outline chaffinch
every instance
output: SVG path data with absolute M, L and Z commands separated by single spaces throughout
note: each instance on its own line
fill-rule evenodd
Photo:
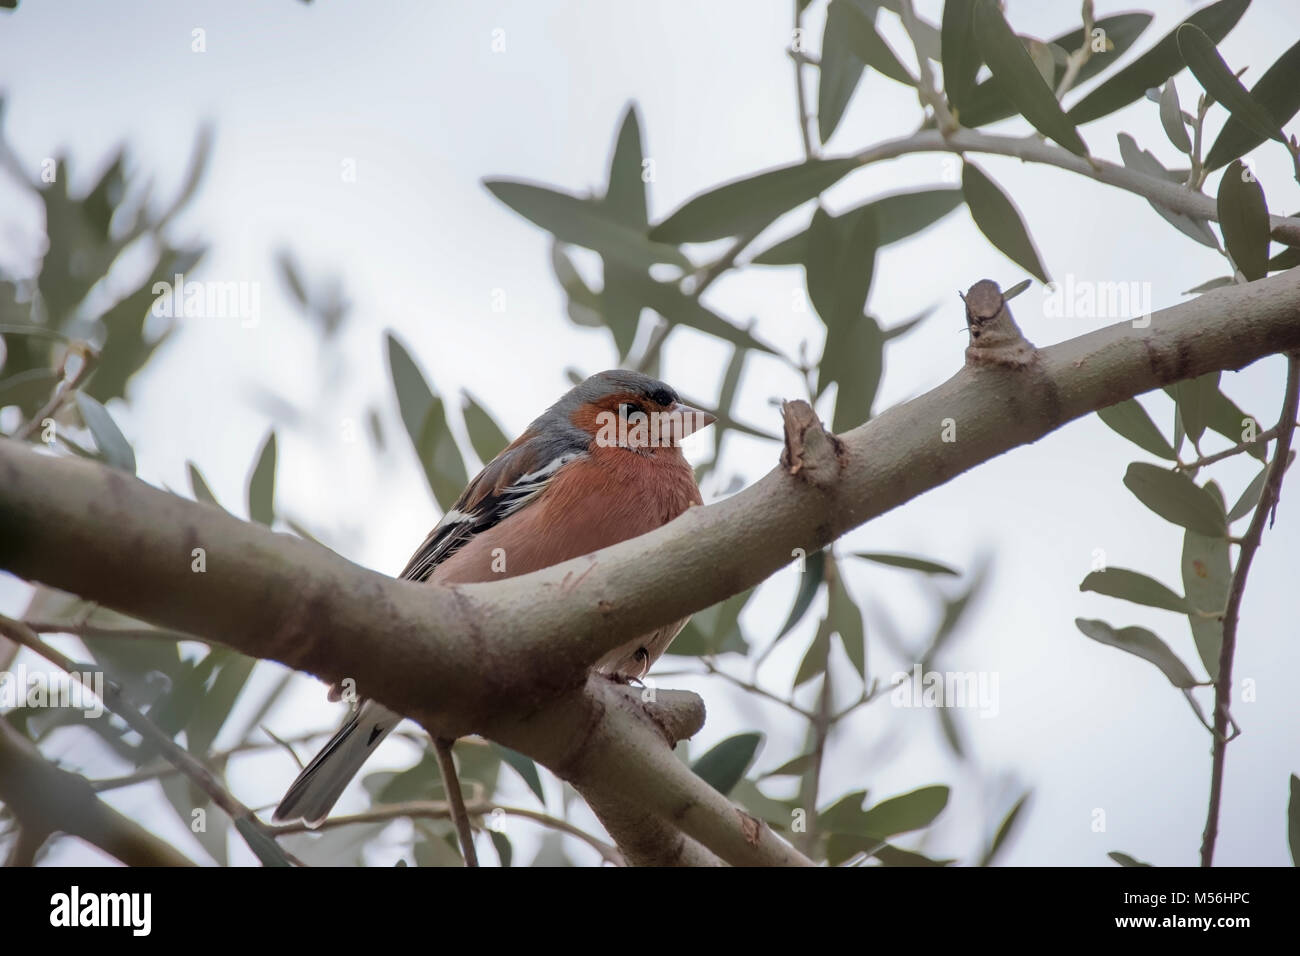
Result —
M 418 548 L 400 575 L 405 579 L 441 584 L 491 581 L 523 574 L 586 554 L 660 527 L 702 500 L 692 469 L 678 447 L 682 438 L 716 421 L 714 416 L 685 404 L 665 383 L 635 371 L 613 370 L 594 374 L 561 397 L 475 477 Z M 373 701 L 362 701 L 343 726 L 299 776 L 273 814 L 276 821 L 304 818 L 312 827 L 324 820 L 353 776 L 402 717 Z M 594 669 L 621 679 L 641 679 L 686 623 L 686 618 L 627 642 L 598 661 Z

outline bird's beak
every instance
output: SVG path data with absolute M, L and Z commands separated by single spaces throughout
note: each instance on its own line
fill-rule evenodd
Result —
M 716 416 L 710 413 L 678 401 L 674 406 L 670 414 L 672 420 L 674 443 L 716 422 Z

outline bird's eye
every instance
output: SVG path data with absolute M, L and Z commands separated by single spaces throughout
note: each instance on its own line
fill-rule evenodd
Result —
M 661 406 L 666 407 L 673 404 L 674 399 L 672 394 L 667 389 L 659 389 L 650 396 L 652 400 Z

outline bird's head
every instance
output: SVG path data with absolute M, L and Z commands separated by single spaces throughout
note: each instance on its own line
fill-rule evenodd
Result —
M 678 446 L 684 438 L 716 421 L 716 416 L 681 402 L 675 391 L 663 382 L 642 373 L 628 370 L 612 370 L 594 374 L 568 392 L 548 413 L 563 417 L 568 425 L 585 433 L 595 446 L 623 448 L 641 452 Z

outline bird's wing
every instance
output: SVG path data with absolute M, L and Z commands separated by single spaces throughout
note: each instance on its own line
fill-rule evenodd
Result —
M 533 502 L 564 465 L 587 455 L 586 449 L 578 447 L 546 448 L 526 433 L 494 459 L 471 481 L 453 507 L 449 509 L 410 559 L 400 578 L 424 582 L 440 563 L 455 553 L 474 536 L 491 527 Z

